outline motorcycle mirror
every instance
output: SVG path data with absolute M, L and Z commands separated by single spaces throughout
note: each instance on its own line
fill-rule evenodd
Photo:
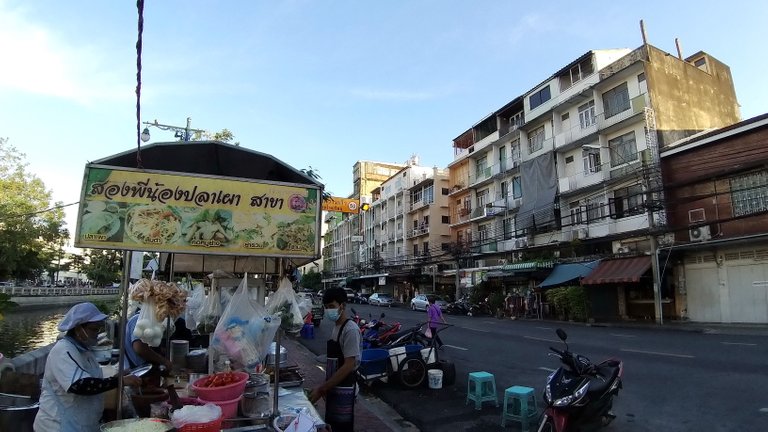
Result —
M 563 329 L 559 328 L 555 330 L 557 335 L 564 343 L 567 339 L 567 335 L 566 333 Z

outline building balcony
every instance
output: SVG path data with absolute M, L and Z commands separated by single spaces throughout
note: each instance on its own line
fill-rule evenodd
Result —
M 588 187 L 602 182 L 608 178 L 602 168 L 599 171 L 595 172 L 582 173 L 572 176 L 559 179 L 559 189 L 560 193 L 571 193 L 580 189 Z
M 559 150 L 590 141 L 595 137 L 598 131 L 598 125 L 596 121 L 591 124 L 591 125 L 584 127 L 580 125 L 562 132 L 555 137 L 555 149 Z
M 430 201 L 426 200 L 421 200 L 411 203 L 409 212 L 410 213 L 415 212 L 422 209 L 427 207 L 434 203 L 434 200 Z
M 410 230 L 407 235 L 408 239 L 417 237 L 425 235 L 428 235 L 430 231 L 429 226 L 430 225 L 423 225 L 418 228 Z
M 495 166 L 490 166 L 479 170 L 475 173 L 470 175 L 469 179 L 469 183 L 470 187 L 474 187 L 482 183 L 487 180 L 491 179 L 494 173 L 494 167 L 496 168 L 495 170 L 498 174 L 499 166 L 497 165 Z
M 451 196 L 459 194 L 467 190 L 468 179 L 465 181 L 456 182 L 450 189 L 449 192 L 449 196 Z
M 452 218 L 450 226 L 454 226 L 470 222 L 470 215 L 472 212 L 470 208 L 459 208 L 452 216 Z
M 521 159 L 518 153 L 518 155 L 507 158 L 502 161 L 499 166 L 498 174 L 503 174 L 514 169 L 518 169 L 521 164 Z
M 622 127 L 627 123 L 635 120 L 639 115 L 644 113 L 646 105 L 645 94 L 641 94 L 631 99 L 630 102 L 629 108 L 625 110 L 606 117 L 606 113 L 601 113 L 596 116 L 598 128 L 602 133 L 608 133 Z
M 617 219 L 606 217 L 572 227 L 570 236 L 563 233 L 563 241 L 569 241 L 579 239 L 599 238 L 609 236 L 635 232 L 639 230 L 648 230 L 648 219 L 646 213 L 641 213 Z

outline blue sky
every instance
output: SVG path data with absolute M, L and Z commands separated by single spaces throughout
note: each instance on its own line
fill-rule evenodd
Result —
M 183 126 L 189 116 L 193 127 L 213 131 L 229 128 L 243 146 L 273 155 L 296 168 L 315 167 L 331 193 L 341 196 L 352 192 L 352 166 L 357 159 L 402 162 L 417 153 L 423 165 L 445 167 L 453 158 L 452 139 L 494 110 L 528 90 L 589 49 L 638 47 L 641 43 L 639 20 L 644 19 L 651 44 L 674 54 L 674 38 L 679 37 L 685 56 L 703 50 L 731 66 L 743 119 L 768 112 L 768 89 L 763 76 L 768 67 L 764 48 L 768 10 L 767 2 L 743 1 L 718 2 L 701 0 L 626 2 L 609 1 L 551 2 L 426 0 L 422 1 L 305 0 L 257 1 L 147 0 L 144 13 L 142 120 Z M 25 153 L 31 169 L 47 183 L 57 201 L 78 201 L 84 163 L 136 147 L 135 94 L 137 15 L 134 1 L 0 0 L 0 134 Z M 152 141 L 173 141 L 173 133 L 151 128 Z M 73 229 L 76 209 L 71 207 L 67 217 Z

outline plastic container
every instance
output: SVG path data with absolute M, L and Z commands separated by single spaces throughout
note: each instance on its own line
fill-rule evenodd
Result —
M 439 369 L 428 369 L 428 385 L 430 389 L 441 389 L 442 387 L 443 371 Z
M 383 349 L 364 349 L 361 353 L 361 360 L 359 368 L 359 372 L 364 376 L 382 374 L 386 372 L 387 360 L 390 355 L 390 351 Z
M 177 429 L 180 432 L 219 432 L 222 427 L 222 422 L 223 418 L 221 417 L 218 419 L 210 422 L 204 423 L 195 423 L 187 424 Z
M 230 418 L 237 417 L 238 412 L 238 408 L 240 404 L 240 400 L 242 399 L 242 394 L 236 398 L 231 400 L 224 401 L 220 401 L 206 400 L 202 398 L 199 398 L 200 402 L 205 403 L 212 403 L 218 405 L 222 410 L 222 419 L 226 419 Z
M 230 401 L 235 398 L 239 398 L 243 394 L 249 376 L 246 372 L 231 372 L 239 377 L 238 382 L 220 387 L 199 387 L 207 377 L 201 378 L 192 383 L 192 388 L 195 393 L 201 400 L 210 401 Z

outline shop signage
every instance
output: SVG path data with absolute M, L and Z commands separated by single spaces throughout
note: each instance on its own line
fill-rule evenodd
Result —
M 122 168 L 88 165 L 85 171 L 75 242 L 75 247 L 254 256 L 317 257 L 319 253 L 317 222 L 319 217 L 318 202 L 319 190 L 301 185 L 290 185 L 162 172 L 133 170 Z

